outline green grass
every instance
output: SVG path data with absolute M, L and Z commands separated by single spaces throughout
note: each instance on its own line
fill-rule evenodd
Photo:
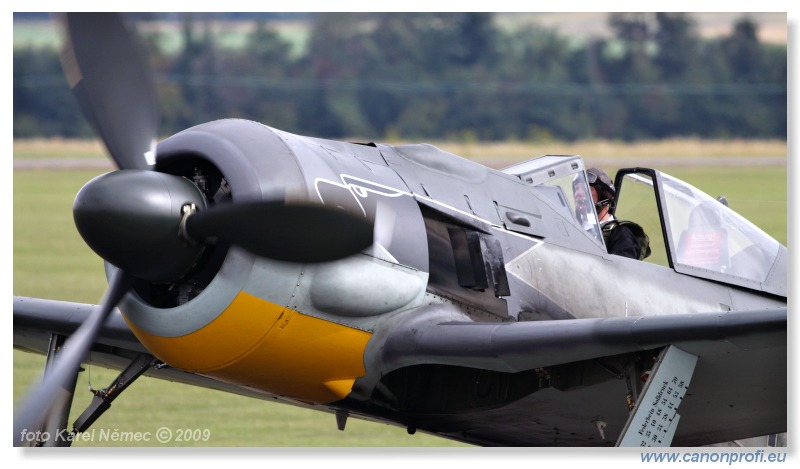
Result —
M 235 446 L 281 447 L 304 446 L 335 447 L 402 446 L 459 446 L 453 442 L 424 434 L 408 435 L 404 429 L 379 423 L 350 419 L 344 432 L 337 430 L 333 415 L 149 378 L 142 378 L 115 401 L 111 409 L 94 426 L 98 432 L 102 429 L 129 432 L 154 432 L 160 427 L 210 430 L 210 440 L 197 444 L 216 447 Z M 13 294 L 91 303 L 99 302 L 106 285 L 101 262 L 83 243 L 72 222 L 71 207 L 76 193 L 83 184 L 102 171 L 66 170 L 62 171 L 15 171 L 13 182 L 13 255 Z M 733 207 L 784 244 L 787 238 L 787 202 L 786 169 L 782 167 L 733 167 L 666 167 L 665 172 L 689 182 L 713 195 L 725 194 Z M 42 370 L 44 357 L 14 350 L 13 359 L 13 394 L 16 403 Z M 80 377 L 72 418 L 79 414 L 90 400 L 89 383 L 96 388 L 106 387 L 117 373 L 92 365 Z M 95 442 L 77 442 L 75 446 L 135 446 L 134 443 Z
M 27 139 L 15 140 L 13 150 L 15 160 L 60 159 L 107 159 L 104 145 L 98 140 L 68 140 L 56 138 L 47 139 Z

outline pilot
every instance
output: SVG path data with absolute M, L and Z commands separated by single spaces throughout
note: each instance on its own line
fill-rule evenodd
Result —
M 572 187 L 575 204 L 575 217 L 584 229 L 589 232 L 593 232 L 597 224 L 597 220 L 592 207 L 593 203 L 590 195 L 586 188 L 585 180 L 580 175 L 576 175 L 572 183 Z
M 615 204 L 616 191 L 610 177 L 605 171 L 596 168 L 587 169 L 587 177 L 608 253 L 636 259 L 643 259 L 650 254 L 649 243 L 646 235 L 641 227 L 635 223 L 626 221 L 618 222 L 611 212 Z

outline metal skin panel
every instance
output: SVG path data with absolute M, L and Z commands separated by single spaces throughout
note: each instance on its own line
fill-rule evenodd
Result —
M 674 275 L 672 269 L 631 259 L 610 255 L 588 258 L 575 251 L 544 243 L 531 249 L 522 255 L 509 261 L 506 267 L 510 274 L 540 293 L 540 303 L 531 305 L 535 311 L 548 312 L 548 304 L 554 304 L 568 311 L 577 318 L 625 316 L 643 316 L 711 311 L 723 311 L 747 309 L 749 298 L 745 295 L 732 296 L 730 287 L 686 276 Z M 780 300 L 763 297 L 758 303 L 762 306 L 780 307 L 784 305 Z M 694 291 L 694 295 L 687 295 L 686 291 Z
M 191 333 L 175 337 L 164 337 L 157 334 L 151 334 L 138 328 L 135 323 L 129 321 L 130 328 L 143 344 L 158 358 L 172 366 L 192 372 L 207 373 L 223 368 L 240 359 L 252 349 L 268 332 L 276 323 L 284 308 L 241 292 L 212 322 Z M 123 317 L 127 314 L 122 309 Z
M 419 305 L 427 283 L 427 275 L 380 258 L 368 256 L 354 256 L 343 261 L 324 264 L 316 267 L 311 280 L 308 296 L 311 303 L 316 309 L 340 316 L 368 317 L 387 313 L 409 306 Z
M 293 310 L 276 305 L 241 292 L 232 304 L 214 321 L 200 330 L 182 337 L 166 338 L 150 335 L 130 326 L 142 343 L 160 359 L 174 367 L 199 373 L 229 383 L 245 386 L 307 402 L 327 403 L 342 399 L 349 393 L 355 378 L 364 374 L 362 355 L 370 334 L 353 328 L 308 316 Z

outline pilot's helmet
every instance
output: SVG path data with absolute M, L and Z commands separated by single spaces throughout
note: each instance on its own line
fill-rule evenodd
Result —
M 589 185 L 595 187 L 598 193 L 600 199 L 615 199 L 615 188 L 609 175 L 603 170 L 596 168 L 592 168 L 586 171 Z

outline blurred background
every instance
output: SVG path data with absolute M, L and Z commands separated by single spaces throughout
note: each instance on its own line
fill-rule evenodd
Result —
M 653 165 L 714 195 L 725 194 L 734 208 L 784 244 L 787 240 L 787 15 L 783 13 L 361 13 L 135 14 L 125 15 L 142 39 L 157 75 L 162 113 L 162 136 L 220 117 L 242 117 L 297 134 L 328 138 L 395 143 L 425 141 L 496 168 L 546 153 L 579 154 L 610 172 L 622 166 Z M 13 294 L 87 303 L 98 302 L 107 286 L 101 260 L 85 245 L 74 227 L 71 208 L 75 195 L 85 182 L 112 167 L 80 111 L 59 65 L 60 33 L 51 17 L 43 13 L 13 14 L 13 185 L 13 245 Z M 450 446 L 456 443 L 382 424 L 351 418 L 344 433 L 337 429 L 333 415 L 143 377 L 96 423 L 94 428 L 152 432 L 162 424 L 213 431 L 213 440 L 196 444 L 210 446 Z M 45 358 L 14 350 L 13 370 L 15 402 L 40 375 Z M 105 387 L 118 374 L 90 364 L 80 378 L 72 416 L 79 415 L 92 398 L 84 389 Z
M 218 13 L 141 13 L 126 15 L 145 42 L 157 73 L 164 120 L 161 129 L 167 135 L 205 121 L 227 117 L 249 118 L 290 132 L 329 138 L 355 138 L 380 141 L 433 138 L 460 141 L 527 141 L 604 139 L 630 141 L 681 137 L 787 139 L 787 16 L 783 13 Z M 13 133 L 15 138 L 52 137 L 88 138 L 93 136 L 67 86 L 58 61 L 60 34 L 48 14 L 14 14 L 13 95 L 14 101 Z

